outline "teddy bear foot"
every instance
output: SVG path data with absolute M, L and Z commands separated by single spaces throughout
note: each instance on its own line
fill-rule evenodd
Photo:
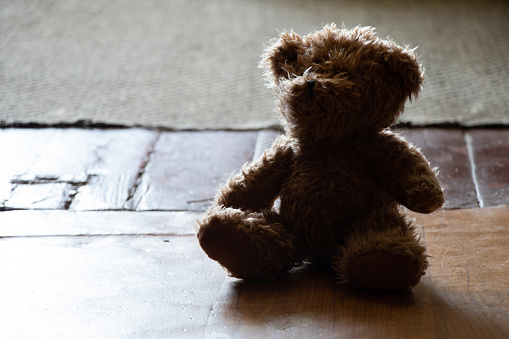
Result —
M 369 290 L 405 290 L 411 288 L 419 283 L 422 273 L 418 271 L 418 267 L 411 261 L 398 254 L 393 254 L 382 251 L 376 251 L 362 256 L 353 261 L 350 266 L 349 283 L 356 287 Z
M 233 275 L 240 277 L 249 276 L 248 272 L 252 271 L 260 266 L 260 262 L 257 250 L 251 243 L 245 231 L 242 231 L 238 225 L 215 221 L 201 228 L 198 237 L 200 245 L 207 255 L 212 259 L 218 262 Z
M 300 252 L 301 248 L 292 234 L 282 224 L 266 219 L 267 215 L 260 213 L 252 213 L 230 208 L 211 209 L 206 216 L 198 222 L 199 230 L 197 235 L 201 247 L 210 258 L 218 262 L 234 277 L 248 280 L 263 281 L 269 281 L 277 278 L 300 263 Z

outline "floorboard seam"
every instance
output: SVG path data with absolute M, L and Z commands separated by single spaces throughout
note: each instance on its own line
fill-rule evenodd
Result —
M 471 136 L 468 132 L 464 132 L 465 138 L 466 147 L 467 147 L 468 158 L 470 166 L 472 179 L 474 184 L 477 201 L 480 208 L 484 208 L 484 203 L 480 190 L 479 184 L 477 179 L 476 170 L 476 166 L 473 145 L 473 141 Z
M 257 138 L 255 144 L 255 148 L 253 154 L 252 160 L 250 161 L 256 161 L 259 156 L 261 155 L 264 150 L 264 145 L 262 145 L 262 136 L 261 138 L 262 131 L 258 131 L 257 136 Z
M 63 233 L 61 234 L 51 234 L 45 235 L 41 234 L 35 235 L 6 235 L 0 236 L 0 240 L 4 239 L 25 238 L 49 238 L 72 237 L 88 237 L 92 238 L 107 237 L 194 237 L 197 235 L 194 233 L 99 233 L 83 234 L 85 233 L 77 234 L 67 234 Z
M 150 146 L 147 153 L 146 157 L 143 162 L 138 172 L 134 181 L 134 185 L 128 190 L 128 195 L 125 203 L 124 204 L 124 208 L 134 210 L 136 210 L 141 199 L 141 196 L 136 202 L 132 202 L 141 183 L 146 170 L 152 159 L 153 154 L 155 151 L 156 146 L 159 141 L 161 137 L 161 131 L 158 131 L 156 137 Z M 129 208 L 129 204 L 133 203 L 132 208 Z

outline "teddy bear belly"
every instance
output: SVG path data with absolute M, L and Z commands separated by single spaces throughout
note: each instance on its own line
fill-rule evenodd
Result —
M 309 195 L 295 194 L 282 195 L 280 210 L 280 214 L 308 249 L 310 255 L 316 259 L 327 260 L 337 247 L 342 244 L 351 231 L 351 224 L 360 216 L 365 215 L 368 211 L 383 206 L 382 199 L 375 196 L 370 197 L 361 193 L 362 189 L 358 188 L 353 188 L 347 192 L 332 194 L 314 193 Z

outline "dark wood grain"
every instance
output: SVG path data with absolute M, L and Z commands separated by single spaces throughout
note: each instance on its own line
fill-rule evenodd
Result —
M 210 204 L 218 187 L 228 178 L 230 174 L 237 170 L 245 163 L 251 161 L 255 147 L 258 132 L 209 131 L 207 132 L 163 132 L 154 148 L 142 177 L 141 182 L 132 198 L 126 206 L 131 209 L 140 211 L 145 210 L 205 210 Z
M 482 207 L 487 206 L 494 206 L 509 203 L 509 129 L 477 129 L 467 131 L 466 136 L 470 152 L 470 159 L 475 170 L 475 177 L 477 188 L 478 198 Z
M 432 128 L 413 128 L 408 130 L 398 129 L 397 132 L 419 148 L 429 160 L 433 167 L 439 167 L 439 179 L 445 194 L 445 200 L 444 208 L 449 209 L 478 207 L 478 205 L 473 178 L 466 145 L 464 138 L 463 131 L 458 129 Z

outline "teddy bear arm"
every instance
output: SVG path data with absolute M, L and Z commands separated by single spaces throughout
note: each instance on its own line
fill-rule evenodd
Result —
M 291 163 L 293 156 L 293 152 L 282 136 L 275 141 L 271 149 L 265 152 L 259 159 L 252 163 L 243 167 L 240 172 L 232 176 L 226 184 L 221 187 L 215 201 L 215 205 L 253 211 L 258 211 L 271 208 L 275 200 L 279 194 L 283 183 L 290 173 Z
M 409 177 L 408 185 L 402 192 L 400 199 L 401 203 L 412 211 L 420 213 L 430 213 L 435 211 L 443 205 L 444 201 L 444 195 L 439 183 L 433 171 L 429 167 L 427 168 L 415 169 Z
M 444 202 L 444 197 L 443 192 L 436 175 L 435 170 L 431 168 L 429 163 L 418 149 L 410 145 L 404 152 L 397 152 L 398 156 L 394 159 L 390 159 L 390 164 L 382 167 L 386 169 L 386 173 L 384 175 L 387 179 L 387 183 L 390 191 L 399 204 L 403 205 L 415 212 L 422 213 L 430 213 L 436 210 L 442 206 Z

